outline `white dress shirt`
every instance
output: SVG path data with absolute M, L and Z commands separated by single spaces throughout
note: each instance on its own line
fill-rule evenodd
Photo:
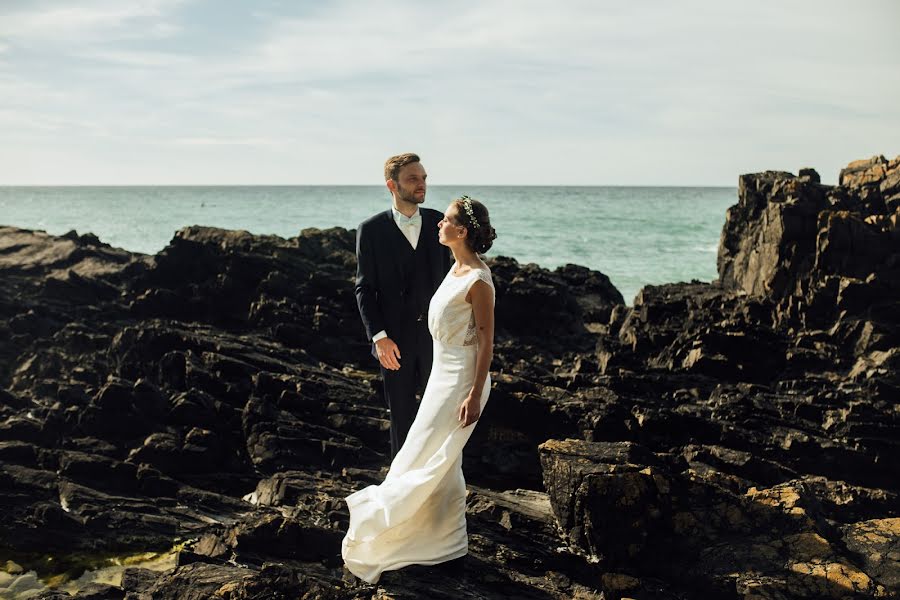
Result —
M 394 218 L 394 222 L 408 240 L 413 248 L 416 249 L 421 227 L 421 214 L 418 207 L 411 217 L 408 218 L 394 207 L 392 207 L 392 213 Z
M 414 250 L 417 246 L 417 244 L 421 231 L 421 214 L 418 207 L 412 216 L 408 218 L 392 206 L 392 214 L 396 225 L 408 240 Z M 375 334 L 372 339 L 373 343 L 388 336 L 386 331 L 382 330 Z

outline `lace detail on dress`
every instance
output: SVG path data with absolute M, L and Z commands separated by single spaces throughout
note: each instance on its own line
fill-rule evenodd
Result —
M 464 338 L 463 345 L 466 346 L 474 345 L 477 340 L 475 317 L 474 318 L 474 311 L 471 315 Z
M 482 269 L 477 269 L 477 280 L 481 280 L 487 283 L 493 292 L 494 288 L 492 279 L 489 271 Z
M 475 323 L 474 311 L 471 311 L 469 322 L 465 334 L 463 345 L 466 346 L 475 345 L 477 341 L 476 322 Z M 466 291 L 466 295 L 476 281 L 480 280 L 486 282 L 490 287 L 493 293 L 493 283 L 489 273 L 481 269 L 477 269 L 477 275 L 467 286 Z

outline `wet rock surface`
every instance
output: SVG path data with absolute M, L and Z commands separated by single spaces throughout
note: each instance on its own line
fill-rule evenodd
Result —
M 0 568 L 0 596 L 15 597 L 79 575 L 48 566 L 47 556 L 88 567 L 95 558 L 175 552 L 174 569 L 127 568 L 114 583 L 93 582 L 80 587 L 79 598 L 747 598 L 892 598 L 900 585 L 900 234 L 900 160 L 877 157 L 848 165 L 838 186 L 824 186 L 813 169 L 741 176 L 737 203 L 728 211 L 719 246 L 719 280 L 644 287 L 629 308 L 605 275 L 573 264 L 551 271 L 503 257 L 490 260 L 497 290 L 497 331 L 491 404 L 465 450 L 469 555 L 437 567 L 406 567 L 369 586 L 343 570 L 339 546 L 349 518 L 342 497 L 382 479 L 389 463 L 388 415 L 353 297 L 354 233 L 341 229 L 309 229 L 290 239 L 200 227 L 182 228 L 162 252 L 152 257 L 109 247 L 90 234 L 59 236 L 0 226 Z M 69 597 L 57 587 L 32 597 Z

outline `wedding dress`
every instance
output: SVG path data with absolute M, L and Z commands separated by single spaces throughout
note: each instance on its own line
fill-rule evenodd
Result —
M 465 514 L 466 504 L 466 487 L 462 469 L 462 452 L 477 423 L 464 427 L 458 419 L 460 406 L 470 392 L 474 383 L 477 339 L 472 305 L 464 300 L 475 281 L 485 281 L 494 290 L 489 269 L 474 269 L 464 275 L 456 276 L 449 272 L 430 301 L 428 313 L 428 324 L 434 348 L 432 369 L 415 418 L 403 445 L 394 458 L 383 483 L 369 486 L 346 497 L 350 515 L 349 528 L 342 542 L 342 555 L 347 568 L 356 576 L 370 583 L 377 582 L 383 571 L 399 569 L 410 564 L 432 565 L 464 556 L 468 550 Z M 489 374 L 479 403 L 483 412 L 491 389 Z

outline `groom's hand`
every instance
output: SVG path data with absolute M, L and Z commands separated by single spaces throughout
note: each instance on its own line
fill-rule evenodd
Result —
M 377 356 L 381 364 L 385 369 L 394 370 L 400 370 L 400 352 L 396 343 L 388 337 L 379 340 L 375 343 Z

